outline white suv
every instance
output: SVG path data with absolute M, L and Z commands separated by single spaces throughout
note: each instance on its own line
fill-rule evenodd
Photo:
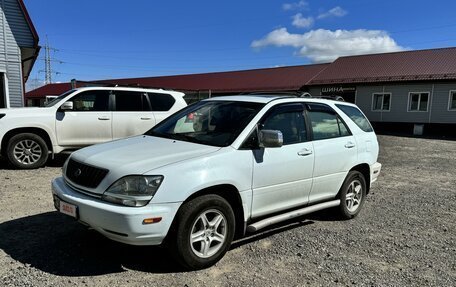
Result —
M 88 87 L 68 91 L 50 102 L 44 108 L 0 109 L 0 153 L 7 158 L 11 164 L 18 168 L 36 168 L 44 165 L 50 153 L 55 154 L 64 151 L 70 151 L 86 146 L 144 133 L 157 123 L 187 105 L 183 97 L 183 93 L 159 89 L 148 89 L 124 87 Z
M 377 139 L 368 120 L 355 105 L 336 101 L 272 96 L 233 96 L 209 99 L 190 106 L 174 114 L 143 135 L 86 148 L 73 153 L 63 167 L 63 176 L 52 181 L 52 192 L 56 209 L 75 218 L 111 239 L 132 245 L 158 245 L 166 242 L 172 252 L 185 267 L 195 269 L 207 267 L 218 261 L 228 249 L 233 239 L 281 221 L 326 208 L 337 207 L 342 217 L 346 219 L 353 218 L 359 213 L 372 184 L 378 177 L 381 167 L 377 160 L 379 149 Z

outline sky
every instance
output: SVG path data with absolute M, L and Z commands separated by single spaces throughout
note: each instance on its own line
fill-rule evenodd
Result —
M 137 0 L 131 1 L 107 0 L 23 0 L 40 37 L 40 45 L 44 47 L 47 41 L 53 49 L 51 53 L 52 58 L 53 82 L 65 82 L 72 79 L 89 80 L 170 75 L 263 68 L 330 62 L 340 56 L 456 46 L 456 0 L 419 1 L 415 0 L 347 0 L 343 1 L 327 0 L 314 0 L 280 1 L 276 0 L 184 1 Z M 44 83 L 44 50 L 43 48 L 26 85 L 28 91 Z

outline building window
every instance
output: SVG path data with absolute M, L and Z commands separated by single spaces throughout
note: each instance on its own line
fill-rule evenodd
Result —
M 409 94 L 409 100 L 408 111 L 410 111 L 427 112 L 428 110 L 429 97 L 430 93 L 428 92 L 412 92 L 410 93 Z
M 390 109 L 391 93 L 374 93 L 373 96 L 373 103 L 372 110 L 375 111 L 389 111 Z
M 449 98 L 449 102 L 448 109 L 452 111 L 456 111 L 456 90 L 452 90 L 451 92 L 450 90 Z

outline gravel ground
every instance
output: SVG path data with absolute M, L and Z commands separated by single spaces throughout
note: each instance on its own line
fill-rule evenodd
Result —
M 379 136 L 381 148 L 379 161 L 384 165 L 381 176 L 369 195 L 360 216 L 350 221 L 338 221 L 327 211 L 314 214 L 301 219 L 279 225 L 234 243 L 231 250 L 215 267 L 195 272 L 182 272 L 162 249 L 154 247 L 135 247 L 112 242 L 63 215 L 54 212 L 49 189 L 50 180 L 60 174 L 61 160 L 52 162 L 53 166 L 31 171 L 8 170 L 4 161 L 0 163 L 0 286 L 231 286 L 456 286 L 456 149 L 456 141 L 451 141 Z

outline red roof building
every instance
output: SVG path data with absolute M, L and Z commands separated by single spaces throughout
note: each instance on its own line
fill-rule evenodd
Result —
M 341 96 L 347 101 L 356 103 L 376 126 L 380 123 L 391 123 L 397 127 L 403 125 L 409 130 L 418 125 L 456 125 L 456 47 L 447 48 L 389 53 L 341 57 L 329 64 L 306 65 L 252 70 L 141 78 L 113 79 L 89 82 L 74 82 L 73 86 L 109 84 L 157 87 L 182 91 L 187 94 L 186 99 L 191 101 L 212 96 L 251 92 L 271 92 L 307 91 L 314 96 Z M 72 87 L 70 83 L 48 85 L 27 93 L 27 98 L 39 98 L 45 95 L 57 95 Z
M 456 79 L 456 48 L 443 48 L 439 49 L 423 50 L 377 54 L 355 56 L 341 57 L 337 59 L 324 70 L 306 84 L 311 85 L 358 83 L 398 82 L 409 81 L 419 81 Z

